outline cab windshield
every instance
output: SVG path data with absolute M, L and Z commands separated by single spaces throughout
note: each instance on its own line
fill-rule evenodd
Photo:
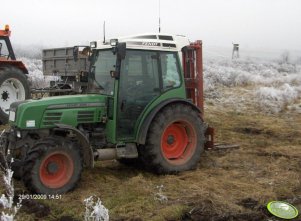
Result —
M 97 50 L 94 55 L 92 60 L 92 71 L 94 74 L 95 78 L 93 84 L 94 89 L 97 89 L 100 93 L 109 95 L 113 95 L 114 91 L 114 80 L 115 79 L 110 76 L 110 71 L 115 70 L 116 59 L 116 55 L 112 54 L 112 50 Z

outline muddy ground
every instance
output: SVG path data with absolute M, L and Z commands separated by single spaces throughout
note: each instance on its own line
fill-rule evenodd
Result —
M 281 220 L 275 218 L 266 211 L 266 204 L 273 200 L 282 200 L 291 203 L 301 211 L 301 115 L 296 112 L 287 110 L 275 115 L 262 114 L 259 110 L 253 110 L 241 112 L 228 108 L 222 108 L 211 105 L 206 105 L 206 120 L 216 128 L 216 141 L 220 143 L 240 144 L 239 148 L 206 151 L 202 156 L 197 170 L 185 172 L 176 175 L 158 176 L 139 168 L 125 166 L 116 161 L 110 161 L 103 163 L 97 163 L 95 169 L 84 171 L 80 182 L 75 190 L 62 196 L 61 199 L 53 199 L 34 201 L 28 200 L 23 202 L 23 206 L 16 220 L 83 220 L 84 208 L 83 200 L 92 195 L 99 197 L 104 205 L 109 209 L 110 219 L 115 221 L 128 220 L 181 220 L 189 221 L 193 220 L 204 221 L 256 221 L 261 220 L 272 221 Z M 23 185 L 20 181 L 15 181 L 16 195 L 27 192 Z M 4 190 L 2 183 L 1 191 L 3 194 Z M 294 220 L 301 220 L 300 216 Z

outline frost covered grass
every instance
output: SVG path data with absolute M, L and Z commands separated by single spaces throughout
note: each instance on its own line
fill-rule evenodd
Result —
M 205 95 L 209 102 L 218 105 L 231 105 L 235 108 L 241 108 L 243 109 L 251 104 L 255 107 L 259 107 L 260 110 L 268 113 L 278 113 L 284 110 L 290 104 L 292 104 L 301 98 L 301 64 L 290 64 L 277 61 L 267 61 L 244 59 L 232 60 L 222 59 L 205 61 L 204 66 Z
M 103 206 L 101 201 L 98 197 L 95 203 L 94 201 L 94 197 L 92 195 L 84 200 L 85 206 L 84 220 L 87 221 L 109 221 L 109 213 L 108 209 Z
M 1 164 L 1 168 L 3 172 L 3 177 L 4 185 L 6 189 L 6 194 L 2 194 L 0 198 L 0 206 L 5 210 L 1 212 L 1 221 L 13 221 L 22 205 L 22 200 L 20 200 L 15 206 L 13 201 L 14 199 L 14 191 L 13 176 L 13 172 L 9 166 L 11 164 L 6 163 L 7 166 L 8 164 L 8 167 L 4 167 Z
M 50 78 L 49 76 L 45 77 L 43 76 L 42 67 L 42 61 L 41 59 L 22 57 L 18 58 L 23 62 L 28 70 L 29 74 L 28 79 L 30 83 L 32 88 L 42 88 L 49 87 L 49 82 Z
M 160 186 L 156 186 L 157 192 L 155 194 L 154 199 L 160 202 L 160 203 L 164 203 L 168 201 L 168 197 L 163 194 L 163 191 L 164 185 L 158 185 Z
M 258 97 L 258 101 L 261 107 L 266 111 L 279 112 L 285 109 L 288 105 L 293 103 L 300 97 L 301 91 L 299 91 L 300 88 L 292 86 L 287 83 L 286 83 L 277 88 L 275 87 L 262 87 L 258 88 L 255 92 L 255 96 Z

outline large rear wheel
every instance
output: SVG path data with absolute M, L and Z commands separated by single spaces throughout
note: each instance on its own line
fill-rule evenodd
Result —
M 23 181 L 27 188 L 33 192 L 47 194 L 51 194 L 64 193 L 73 189 L 80 178 L 82 167 L 82 161 L 79 148 L 78 148 L 77 144 L 68 140 L 59 138 L 53 139 L 46 139 L 36 144 L 33 149 L 30 150 L 26 157 L 23 172 Z
M 29 84 L 25 75 L 21 70 L 11 67 L 13 68 L 6 68 L 0 71 L 0 121 L 3 125 L 4 124 L 8 122 L 8 116 L 9 112 L 8 110 L 12 102 L 20 101 L 31 98 L 30 97 L 30 91 Z
M 151 167 L 158 173 L 172 173 L 194 169 L 195 169 L 200 159 L 200 156 L 204 149 L 204 141 L 205 141 L 203 124 L 197 112 L 190 106 L 182 104 L 174 104 L 167 107 L 158 113 L 151 125 L 148 134 L 145 148 L 141 152 L 146 165 Z

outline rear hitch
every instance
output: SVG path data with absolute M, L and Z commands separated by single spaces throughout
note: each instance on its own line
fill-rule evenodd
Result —
M 204 146 L 206 150 L 214 148 L 214 128 L 209 126 L 208 126 L 205 133 L 206 143 L 205 141 L 205 146 Z
M 215 131 L 213 127 L 208 126 L 205 133 L 206 142 L 205 143 L 205 150 L 220 150 L 232 148 L 236 149 L 240 147 L 238 144 L 234 144 L 220 143 L 214 143 L 214 137 Z

